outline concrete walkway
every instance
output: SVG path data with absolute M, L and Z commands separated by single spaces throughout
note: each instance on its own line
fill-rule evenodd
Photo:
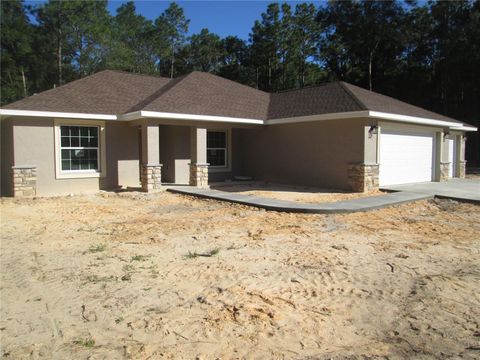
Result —
M 304 203 L 266 198 L 208 189 L 203 189 L 187 186 L 175 186 L 167 188 L 167 191 L 188 195 L 230 202 L 242 204 L 271 210 L 287 212 L 318 213 L 348 213 L 371 210 L 426 199 L 432 199 L 434 195 L 408 192 L 397 192 L 389 194 L 355 199 L 344 201 L 325 203 Z
M 480 180 L 476 179 L 461 179 L 455 178 L 445 182 L 431 182 L 412 184 L 388 186 L 380 188 L 383 190 L 392 191 L 404 191 L 416 193 L 427 194 L 435 196 L 457 200 L 476 202 L 480 202 Z

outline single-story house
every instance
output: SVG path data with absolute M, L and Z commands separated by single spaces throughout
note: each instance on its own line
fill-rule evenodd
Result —
M 465 177 L 465 133 L 477 128 L 453 119 L 344 82 L 338 82 L 277 93 L 264 92 L 208 73 L 196 72 L 173 79 L 106 70 L 4 106 L 1 110 L 1 191 L 4 196 L 44 196 L 88 192 L 125 187 L 140 187 L 146 191 L 158 190 L 165 183 L 207 187 L 209 183 L 225 181 L 243 176 L 262 181 L 364 191 L 393 184 L 446 180 L 451 177 Z

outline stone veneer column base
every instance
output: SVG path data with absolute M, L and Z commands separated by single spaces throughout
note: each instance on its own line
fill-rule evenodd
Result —
M 371 191 L 379 188 L 379 164 L 366 164 L 348 164 L 348 182 L 352 191 L 358 192 L 362 192 Z
M 162 164 L 141 164 L 141 182 L 142 190 L 146 192 L 152 192 L 161 190 L 161 172 Z
M 440 182 L 444 182 L 449 180 L 449 172 L 451 164 L 450 162 L 440 162 L 440 176 L 439 180 Z
M 466 160 L 460 160 L 458 164 L 458 177 L 461 178 L 465 178 L 466 174 Z
M 201 188 L 207 188 L 209 187 L 208 182 L 208 168 L 209 164 L 190 163 L 190 174 L 189 185 L 191 186 L 195 186 Z
M 13 184 L 12 194 L 14 197 L 31 196 L 36 196 L 37 170 L 36 166 L 24 165 L 26 166 L 12 166 L 12 186 Z

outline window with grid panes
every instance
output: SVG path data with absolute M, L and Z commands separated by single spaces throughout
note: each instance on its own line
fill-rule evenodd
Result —
M 60 141 L 61 169 L 63 171 L 99 171 L 99 126 L 61 126 L 60 129 L 61 143 Z
M 207 163 L 209 163 L 211 167 L 227 167 L 227 131 L 207 131 Z

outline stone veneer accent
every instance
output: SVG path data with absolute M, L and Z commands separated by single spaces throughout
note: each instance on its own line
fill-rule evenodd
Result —
M 466 172 L 466 160 L 460 160 L 458 163 L 458 177 L 461 178 L 465 178 Z
M 207 188 L 209 187 L 208 182 L 208 168 L 209 164 L 208 163 L 206 164 L 190 163 L 190 174 L 189 185 L 191 186 L 195 186 L 201 188 Z
M 31 166 L 28 165 L 24 166 L 12 166 L 12 173 L 13 195 L 14 197 L 31 196 L 36 196 L 37 170 L 36 166 Z
M 351 190 L 357 192 L 364 192 L 373 190 L 378 189 L 379 185 L 379 164 L 368 164 L 358 163 L 356 164 L 348 164 L 348 180 Z
M 161 172 L 162 164 L 142 164 L 141 169 L 141 182 L 142 190 L 146 192 L 150 192 L 157 191 L 161 189 Z
M 449 171 L 451 164 L 450 162 L 440 162 L 440 177 L 439 181 L 441 182 L 448 181 L 449 179 Z

